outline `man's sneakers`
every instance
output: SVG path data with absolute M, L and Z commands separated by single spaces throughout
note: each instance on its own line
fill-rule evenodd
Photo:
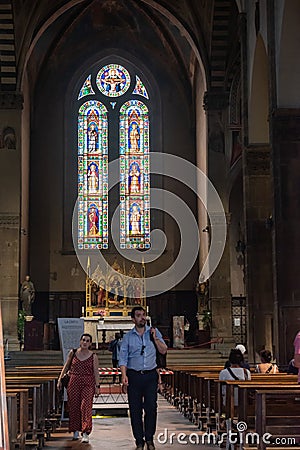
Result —
M 79 432 L 78 431 L 74 431 L 73 434 L 72 440 L 78 440 L 79 438 Z
M 81 442 L 84 443 L 89 443 L 89 435 L 87 433 L 83 433 L 82 436 L 82 438 Z
M 148 441 L 146 442 L 147 448 L 147 450 L 155 450 L 155 447 L 153 441 Z

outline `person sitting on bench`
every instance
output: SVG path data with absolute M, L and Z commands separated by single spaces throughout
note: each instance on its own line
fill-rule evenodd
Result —
M 274 363 L 270 362 L 272 361 L 272 355 L 270 351 L 268 350 L 261 350 L 259 354 L 261 359 L 261 363 L 257 365 L 255 371 L 259 373 L 270 374 L 274 374 L 279 372 L 278 366 Z

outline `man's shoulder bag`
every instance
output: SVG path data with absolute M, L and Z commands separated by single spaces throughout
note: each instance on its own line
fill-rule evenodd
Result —
M 155 347 L 156 351 L 156 362 L 157 368 L 166 368 L 166 354 L 162 354 L 160 353 L 153 337 L 152 333 L 150 331 L 150 339 L 153 343 Z

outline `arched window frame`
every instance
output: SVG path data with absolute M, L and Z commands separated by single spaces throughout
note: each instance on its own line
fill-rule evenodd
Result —
M 148 93 L 142 81 L 142 77 L 132 74 L 130 89 L 122 106 L 120 101 L 119 132 L 120 181 L 120 248 L 150 248 L 150 186 L 149 163 L 149 118 L 148 109 L 144 102 L 137 100 L 137 96 L 142 96 L 144 100 L 149 101 Z M 98 196 L 89 194 L 88 184 L 89 180 L 88 171 L 88 165 L 90 153 L 83 150 L 88 148 L 88 141 L 87 134 L 89 130 L 87 126 L 83 127 L 78 118 L 78 188 L 79 202 L 78 225 L 79 236 L 78 241 L 79 250 L 92 248 L 107 249 L 109 229 L 108 224 L 108 175 L 107 170 L 110 144 L 108 140 L 110 123 L 109 112 L 109 104 L 114 110 L 116 102 L 105 96 L 99 87 L 99 77 L 102 65 L 96 76 L 88 75 L 85 79 L 77 98 L 87 101 L 79 107 L 79 112 L 86 105 L 92 102 L 101 104 L 107 115 L 106 139 L 102 140 L 101 133 L 98 128 L 98 140 L 103 161 L 106 161 L 105 168 L 102 164 L 102 170 L 106 170 L 101 179 L 102 184 L 99 189 Z M 133 156 L 130 152 L 129 138 L 127 134 L 127 145 L 122 146 L 124 128 L 122 128 L 122 111 L 130 104 L 136 105 L 141 114 L 141 123 L 143 130 L 141 154 L 135 157 L 141 164 L 142 169 L 141 180 L 141 190 L 134 198 L 128 191 L 128 182 L 124 169 L 129 158 Z M 104 213 L 105 218 L 98 228 L 97 233 L 90 235 L 89 220 L 89 210 L 93 207 Z M 139 236 L 132 236 L 131 221 L 132 208 L 134 204 L 138 206 L 141 219 Z M 98 100 L 85 100 L 92 96 Z M 126 157 L 122 151 L 127 148 Z M 129 176 L 127 166 L 127 176 Z

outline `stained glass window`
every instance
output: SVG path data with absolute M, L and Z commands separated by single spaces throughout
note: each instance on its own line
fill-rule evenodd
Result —
M 133 89 L 133 94 L 141 95 L 147 99 L 149 99 L 149 97 L 146 89 L 143 83 L 140 78 L 136 75 L 136 82 L 134 90 Z
M 86 79 L 84 83 L 83 84 L 78 96 L 78 100 L 83 97 L 87 95 L 92 95 L 96 93 L 93 90 L 91 82 L 91 75 L 89 75 Z
M 98 72 L 96 80 L 97 87 L 99 88 L 100 92 L 109 97 L 117 97 L 123 95 L 128 89 L 130 85 L 130 76 L 128 71 L 123 67 L 119 65 L 115 64 L 110 64 L 105 66 Z
M 149 168 L 149 125 L 148 108 L 144 103 L 138 100 L 129 100 L 120 108 L 120 208 L 120 248 L 150 248 L 150 191 Z
M 108 137 L 108 126 L 111 133 L 119 132 L 119 136 L 111 134 L 110 138 L 114 141 L 119 140 L 120 169 L 120 247 L 126 249 L 137 248 L 141 249 L 150 248 L 150 191 L 149 158 L 149 122 L 148 109 L 145 103 L 136 99 L 135 94 L 144 97 L 143 101 L 149 101 L 148 93 L 141 78 L 134 74 L 132 79 L 127 69 L 118 64 L 108 64 L 95 73 L 88 76 L 83 84 L 79 93 L 78 100 L 87 95 L 96 95 L 97 100 L 87 101 L 79 107 L 78 124 L 78 249 L 108 249 L 108 243 Z M 98 87 L 99 91 L 93 92 L 92 82 Z M 126 101 L 119 98 L 126 94 Z M 118 124 L 109 122 L 117 119 Z M 115 114 L 107 115 L 115 110 Z
M 78 123 L 78 224 L 79 231 L 78 238 L 78 249 L 103 249 L 108 248 L 108 140 L 108 129 L 107 108 L 99 101 L 92 100 L 86 102 L 79 108 Z

